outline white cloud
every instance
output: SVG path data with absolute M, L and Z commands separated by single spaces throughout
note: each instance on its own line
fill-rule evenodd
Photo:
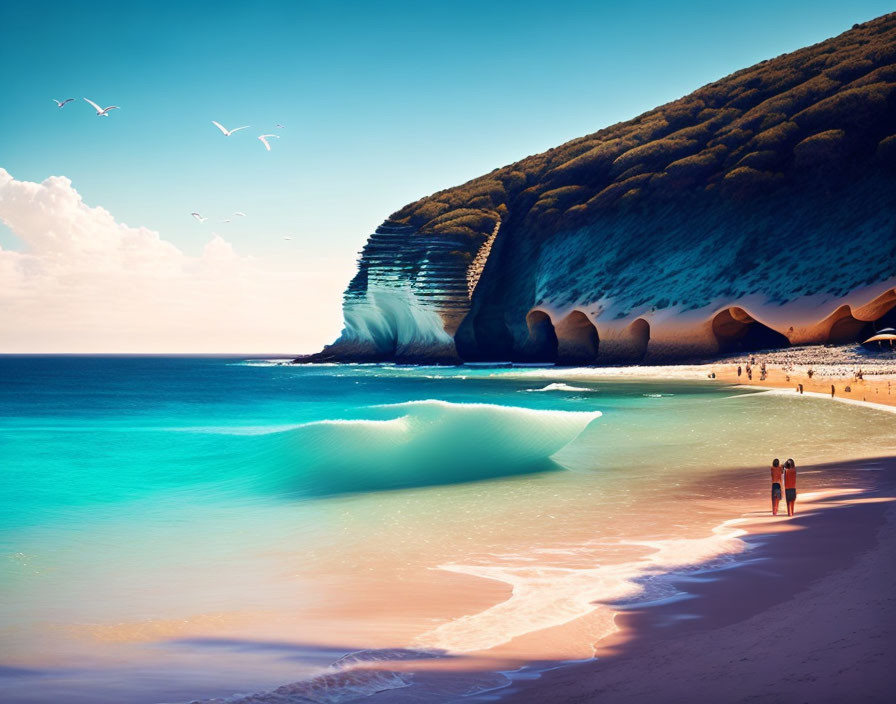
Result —
M 346 282 L 343 270 L 334 275 L 323 267 L 313 272 L 297 272 L 237 254 L 231 244 L 215 234 L 198 257 L 191 257 L 154 231 L 117 222 L 105 208 L 87 206 L 68 178 L 53 176 L 40 183 L 16 180 L 0 167 L 0 219 L 22 243 L 21 250 L 0 250 L 0 352 L 177 351 L 310 351 L 332 338 L 340 327 L 339 292 Z

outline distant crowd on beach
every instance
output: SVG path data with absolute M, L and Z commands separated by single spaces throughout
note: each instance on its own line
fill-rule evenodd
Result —
M 881 402 L 892 405 L 896 405 L 892 399 L 896 370 L 894 365 L 873 365 L 870 371 L 861 366 L 822 364 L 820 372 L 812 365 L 801 365 L 790 361 L 782 363 L 773 357 L 771 362 L 767 367 L 767 360 L 750 357 L 742 361 L 732 362 L 729 368 L 731 376 L 739 383 L 765 383 L 771 386 L 791 385 L 799 395 L 811 391 L 817 393 L 830 393 L 831 398 L 844 397 L 856 400 Z M 714 370 L 709 376 L 714 380 L 717 376 Z M 867 374 L 872 375 L 870 380 L 865 378 Z
M 787 459 L 782 467 L 779 458 L 772 461 L 771 471 L 772 489 L 771 493 L 772 507 L 772 515 L 777 515 L 780 501 L 782 497 L 782 483 L 784 488 L 784 495 L 786 499 L 787 515 L 794 516 L 797 493 L 796 486 L 796 471 L 794 459 Z
M 756 365 L 756 361 L 755 357 L 752 357 L 749 362 L 737 366 L 737 375 L 740 379 L 744 371 L 748 380 L 752 382 L 753 374 L 753 369 Z M 759 381 L 765 381 L 767 378 L 767 370 L 765 361 L 761 361 L 759 365 L 760 375 Z
M 737 365 L 737 375 L 740 379 L 744 373 L 748 381 L 752 381 L 753 377 L 753 370 L 756 365 L 756 360 L 754 356 L 747 363 Z M 759 381 L 765 381 L 768 375 L 766 363 L 763 359 L 759 364 Z M 853 381 L 864 381 L 864 371 L 859 367 L 853 374 Z M 807 377 L 811 380 L 816 372 L 811 366 L 806 372 Z M 790 381 L 789 369 L 784 366 L 785 377 L 786 381 Z M 803 384 L 797 384 L 796 390 L 800 393 L 803 393 Z M 831 389 L 832 398 L 835 393 L 835 388 L 832 384 Z M 845 390 L 848 392 L 852 390 L 848 386 Z

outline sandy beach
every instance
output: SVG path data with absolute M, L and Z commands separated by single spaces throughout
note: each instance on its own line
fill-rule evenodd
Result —
M 768 515 L 748 517 L 742 525 L 754 550 L 733 569 L 715 573 L 704 580 L 683 578 L 677 583 L 690 599 L 618 613 L 619 634 L 597 645 L 597 661 L 549 671 L 533 682 L 517 681 L 503 693 L 507 701 L 568 702 L 803 701 L 808 702 L 891 701 L 896 682 L 890 654 L 896 643 L 896 598 L 891 591 L 896 578 L 896 458 L 838 463 L 837 470 L 874 470 L 876 488 L 854 494 L 821 492 L 807 501 L 802 496 L 796 517 L 782 521 Z M 813 396 L 888 409 L 896 407 L 896 364 L 889 360 L 847 359 L 826 347 L 776 352 L 700 365 L 655 370 L 659 376 L 713 378 L 724 383 L 774 389 Z M 806 467 L 804 473 L 833 467 Z
M 532 683 L 516 683 L 506 691 L 506 701 L 575 702 L 796 701 L 807 702 L 890 701 L 896 681 L 890 654 L 896 642 L 896 598 L 891 591 L 896 575 L 896 505 L 893 490 L 896 458 L 852 463 L 852 468 L 880 472 L 880 482 L 875 490 L 853 495 L 820 495 L 797 505 L 803 510 L 790 520 L 759 518 L 744 525 L 755 550 L 735 568 L 709 575 L 707 579 L 682 579 L 678 586 L 694 598 L 622 613 L 616 620 L 622 631 L 603 647 L 596 662 L 549 671 Z
M 701 371 L 722 381 L 740 385 L 759 386 L 792 390 L 797 394 L 801 384 L 803 392 L 815 393 L 838 399 L 896 406 L 896 360 L 890 355 L 868 358 L 852 354 L 841 348 L 808 347 L 761 353 L 704 365 Z
M 664 365 L 644 365 L 570 368 L 558 367 L 520 372 L 521 376 L 550 376 L 583 380 L 605 381 L 622 378 L 714 380 L 736 385 L 791 390 L 797 394 L 801 384 L 803 393 L 818 394 L 840 400 L 890 406 L 896 405 L 896 353 L 887 352 L 871 355 L 857 353 L 855 346 L 807 346 L 729 356 L 686 364 Z
M 800 494 L 796 517 L 772 516 L 764 504 L 729 523 L 744 531 L 749 550 L 730 567 L 672 578 L 682 596 L 667 601 L 631 608 L 619 604 L 615 622 L 618 632 L 595 643 L 595 660 L 580 664 L 539 663 L 508 674 L 512 683 L 473 697 L 473 701 L 544 702 L 687 702 L 697 700 L 717 702 L 792 702 L 891 701 L 896 679 L 889 654 L 896 645 L 896 598 L 891 591 L 896 579 L 896 456 L 801 466 Z M 854 364 L 818 348 L 695 365 L 646 368 L 575 370 L 574 379 L 626 377 L 715 379 L 718 383 L 758 387 L 782 394 L 799 394 L 799 383 L 806 399 L 823 397 L 842 402 L 896 412 L 896 366 L 890 361 Z M 452 676 L 418 672 L 417 679 L 431 692 L 444 688 L 446 701 L 454 701 L 457 689 L 447 683 Z M 820 474 L 857 478 L 857 486 L 812 491 L 813 480 Z M 379 700 L 415 701 L 412 691 L 373 698 Z M 751 490 L 739 479 L 731 487 L 734 493 Z M 470 672 L 470 685 L 476 687 L 476 673 Z
M 890 701 L 896 682 L 889 655 L 896 642 L 896 598 L 891 593 L 896 577 L 896 456 L 800 465 L 800 492 L 796 517 L 771 516 L 767 504 L 767 470 L 761 467 L 726 477 L 697 498 L 696 512 L 706 501 L 729 507 L 731 518 L 723 527 L 740 531 L 749 547 L 730 564 L 670 575 L 679 596 L 644 605 L 602 602 L 616 611 L 616 633 L 593 642 L 594 658 L 580 663 L 517 660 L 511 647 L 472 656 L 383 666 L 411 674 L 415 686 L 373 694 L 371 702 L 469 701 L 546 702 L 741 702 L 749 701 L 790 702 Z M 606 381 L 615 378 L 712 379 L 717 383 L 763 388 L 772 393 L 798 395 L 797 384 L 803 384 L 803 399 L 825 403 L 835 385 L 834 401 L 896 412 L 896 365 L 890 362 L 854 364 L 823 347 L 711 363 L 678 366 L 522 371 L 523 375 Z M 743 514 L 744 496 L 756 495 L 755 509 Z M 522 643 L 543 639 L 550 632 L 530 634 Z M 569 637 L 583 636 L 573 625 Z M 495 676 L 500 669 L 510 682 Z
M 888 655 L 896 644 L 896 598 L 891 594 L 896 575 L 896 456 L 801 465 L 797 515 L 772 517 L 766 503 L 766 470 L 760 467 L 729 478 L 710 493 L 724 496 L 733 513 L 726 525 L 742 530 L 749 549 L 729 565 L 671 576 L 679 596 L 655 603 L 632 606 L 603 602 L 616 610 L 616 633 L 594 642 L 595 659 L 582 663 L 543 662 L 506 668 L 511 683 L 471 696 L 458 695 L 458 680 L 468 683 L 470 692 L 484 687 L 487 661 L 467 670 L 463 662 L 415 671 L 415 682 L 430 694 L 442 691 L 444 701 L 577 702 L 799 701 L 803 702 L 890 701 L 896 678 Z M 835 396 L 835 400 L 891 411 L 895 405 L 886 390 L 893 372 L 879 369 L 857 385 L 849 366 L 808 363 L 804 367 L 766 362 L 767 377 L 760 382 L 759 359 L 751 384 L 789 394 L 794 382 L 804 384 L 804 398 L 818 403 L 822 385 L 853 385 L 854 395 Z M 628 368 L 620 375 L 706 378 L 715 372 L 717 382 L 738 384 L 737 364 L 726 363 L 649 369 Z M 374 696 L 373 701 L 425 701 L 412 688 Z M 620 371 L 576 369 L 575 379 L 612 377 Z M 741 513 L 743 495 L 757 494 L 755 509 Z M 741 383 L 750 383 L 742 371 Z

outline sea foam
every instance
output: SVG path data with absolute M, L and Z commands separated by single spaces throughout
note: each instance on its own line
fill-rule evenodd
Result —
M 552 383 L 538 389 L 528 389 L 525 391 L 534 392 L 561 391 L 589 391 L 593 390 L 586 387 L 579 387 L 560 382 L 556 383 Z
M 651 602 L 674 597 L 679 593 L 669 578 L 673 575 L 699 566 L 706 569 L 745 550 L 747 545 L 741 538 L 746 532 L 736 526 L 740 518 L 719 524 L 707 537 L 643 541 L 622 541 L 622 544 L 640 545 L 653 551 L 641 559 L 621 563 L 582 568 L 555 567 L 542 564 L 508 565 L 444 564 L 439 569 L 503 582 L 511 586 L 512 592 L 508 599 L 482 611 L 447 622 L 421 635 L 417 640 L 418 647 L 442 649 L 450 653 L 482 651 L 502 645 L 520 636 L 565 624 L 599 611 L 595 625 L 597 638 L 615 632 L 614 609 L 608 606 Z

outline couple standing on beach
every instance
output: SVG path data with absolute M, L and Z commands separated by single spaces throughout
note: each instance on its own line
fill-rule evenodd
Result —
M 786 494 L 787 512 L 787 516 L 793 516 L 796 497 L 796 471 L 795 464 L 793 459 L 788 459 L 782 468 L 778 458 L 773 460 L 771 468 L 772 488 L 772 514 L 777 516 L 779 503 L 782 497 L 782 478 Z

